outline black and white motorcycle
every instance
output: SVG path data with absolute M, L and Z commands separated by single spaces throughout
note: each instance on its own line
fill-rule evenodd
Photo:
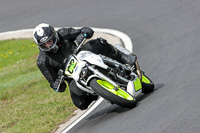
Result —
M 132 67 L 118 62 L 117 61 L 102 55 L 95 54 L 90 51 L 82 51 L 78 52 L 79 50 L 86 40 L 84 39 L 73 54 L 67 59 L 66 64 L 66 69 L 59 72 L 62 80 L 65 78 L 71 78 L 75 80 L 76 84 L 80 89 L 89 93 L 93 95 L 98 95 L 102 97 L 111 103 L 117 104 L 124 107 L 131 108 L 135 107 L 137 103 L 136 97 L 143 93 L 147 94 L 154 90 L 154 84 L 151 79 L 146 76 L 140 69 L 138 62 L 139 61 L 135 61 L 135 63 Z M 132 53 L 120 45 L 115 45 L 116 48 L 121 51 L 126 52 L 126 54 L 132 54 Z

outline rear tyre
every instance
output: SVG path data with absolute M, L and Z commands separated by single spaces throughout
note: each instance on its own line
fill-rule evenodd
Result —
M 112 103 L 114 103 L 127 108 L 131 108 L 135 107 L 137 103 L 135 98 L 130 94 L 124 90 L 119 87 L 120 88 L 114 89 L 114 86 L 108 82 L 101 79 L 95 78 L 93 78 L 90 82 L 89 84 L 92 89 L 98 94 L 102 97 L 106 99 Z
M 147 94 L 153 91 L 154 89 L 154 84 L 152 80 L 145 75 L 143 73 L 141 82 L 142 86 L 142 93 Z

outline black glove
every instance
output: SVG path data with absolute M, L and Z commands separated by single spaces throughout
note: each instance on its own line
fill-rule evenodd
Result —
M 79 34 L 76 39 L 75 41 L 78 45 L 79 44 L 83 41 L 83 39 L 87 37 L 87 34 L 86 33 L 82 34 L 84 33 L 80 34 Z
M 64 92 L 66 87 L 66 83 L 65 82 L 60 83 L 61 82 L 59 77 L 58 79 L 57 79 L 54 81 L 50 83 L 51 88 L 57 92 Z M 58 88 L 59 84 L 60 84 L 59 90 Z M 58 89 L 58 90 L 57 90 L 57 89 Z
M 81 33 L 83 33 L 87 34 L 86 39 L 88 39 L 92 37 L 94 33 L 94 32 L 91 28 L 87 27 L 83 27 L 81 30 Z

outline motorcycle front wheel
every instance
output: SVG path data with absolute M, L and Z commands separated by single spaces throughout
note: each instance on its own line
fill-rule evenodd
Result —
M 136 106 L 137 102 L 135 98 L 133 96 L 123 89 L 121 87 L 115 88 L 114 85 L 113 85 L 108 82 L 101 79 L 95 78 L 93 78 L 90 82 L 89 84 L 90 86 L 97 94 L 106 99 L 112 103 L 118 104 L 119 105 L 123 107 L 130 108 L 132 108 Z

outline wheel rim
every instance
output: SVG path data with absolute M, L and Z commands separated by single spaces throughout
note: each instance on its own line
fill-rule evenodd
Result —
M 150 80 L 146 77 L 143 75 L 142 76 L 142 82 L 149 84 L 150 84 Z
M 128 100 L 133 100 L 133 99 L 132 95 L 131 95 L 119 87 L 118 86 L 117 90 L 114 90 L 114 85 L 113 85 L 106 81 L 101 80 L 97 80 L 97 83 L 104 88 L 110 92 L 118 96 Z

